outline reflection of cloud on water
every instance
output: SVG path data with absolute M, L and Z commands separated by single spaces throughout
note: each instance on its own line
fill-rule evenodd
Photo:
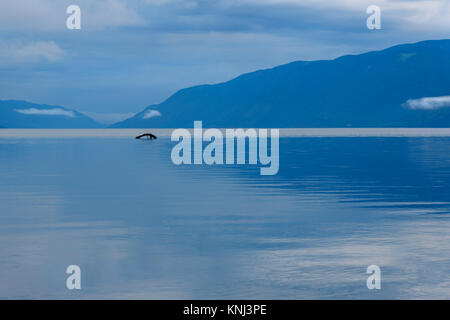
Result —
M 410 151 L 409 153 L 410 161 L 421 167 L 425 171 L 429 171 L 439 169 L 447 171 L 450 166 L 450 146 L 448 138 L 422 138 L 418 139 L 409 139 L 408 143 Z
M 360 234 L 351 234 L 348 238 L 334 237 L 319 239 L 286 238 L 268 239 L 260 239 L 264 243 L 277 244 L 285 248 L 255 252 L 246 271 L 252 280 L 258 281 L 265 279 L 268 287 L 285 287 L 285 298 L 356 298 L 422 298 L 441 299 L 450 298 L 450 281 L 448 277 L 450 270 L 450 235 L 448 231 L 450 227 L 450 217 L 431 220 L 422 219 L 406 223 L 380 224 L 374 225 L 368 231 L 367 226 L 361 226 L 366 230 Z M 366 276 L 365 271 L 370 264 L 378 264 L 382 270 L 382 289 L 377 296 L 365 287 Z
M 0 263 L 2 270 L 0 274 L 0 281 L 3 285 L 0 289 L 0 297 L 9 298 L 15 297 L 32 298 L 47 298 L 82 297 L 84 292 L 94 288 L 96 283 L 101 283 L 103 278 L 114 278 L 120 272 L 121 266 L 127 258 L 131 243 L 125 239 L 131 235 L 128 229 L 108 222 L 76 222 L 72 223 L 59 223 L 28 226 L 23 228 L 19 225 L 2 228 L 0 235 L 1 258 Z M 70 291 L 65 288 L 66 270 L 67 266 L 72 264 L 80 265 L 82 272 L 84 291 Z M 98 268 L 102 272 L 97 272 Z

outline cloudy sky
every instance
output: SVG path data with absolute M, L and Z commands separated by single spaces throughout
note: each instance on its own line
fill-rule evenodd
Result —
M 106 122 L 111 122 L 138 111 L 151 104 L 160 102 L 179 89 L 198 84 L 226 81 L 242 73 L 278 65 L 296 60 L 326 59 L 388 47 L 397 44 L 432 39 L 450 38 L 450 0 L 414 1 L 390 0 L 67 0 L 0 0 L 0 99 L 20 99 L 32 102 L 60 105 L 79 110 Z M 378 5 L 381 9 L 382 30 L 368 30 L 366 26 L 368 5 Z M 77 4 L 81 9 L 81 30 L 67 30 L 67 6 Z

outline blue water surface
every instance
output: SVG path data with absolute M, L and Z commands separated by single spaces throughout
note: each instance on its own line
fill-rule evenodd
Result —
M 169 158 L 173 142 L 166 138 L 151 141 L 117 138 L 72 138 L 0 139 L 0 298 L 5 299 L 85 299 L 98 298 L 181 299 L 339 299 L 450 298 L 450 138 L 330 138 L 281 138 L 280 143 L 280 171 L 276 176 L 260 176 L 260 165 L 220 166 L 175 166 Z M 66 289 L 66 267 L 79 264 L 82 271 L 82 290 Z M 382 290 L 369 290 L 366 285 L 368 265 L 378 265 L 382 272 Z

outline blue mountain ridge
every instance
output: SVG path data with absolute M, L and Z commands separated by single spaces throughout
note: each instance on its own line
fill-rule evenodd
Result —
M 272 68 L 244 74 L 227 82 L 211 85 L 201 85 L 180 90 L 159 105 L 152 105 L 130 118 L 111 126 L 115 128 L 166 128 L 193 127 L 193 120 L 202 120 L 205 127 L 269 127 L 284 128 L 307 127 L 450 127 L 450 108 L 441 108 L 433 110 L 412 109 L 405 107 L 405 102 L 410 99 L 445 96 L 450 95 L 450 39 L 421 41 L 417 43 L 398 45 L 384 50 L 355 55 L 346 55 L 333 60 L 307 61 L 298 61 Z
M 95 128 L 99 128 L 102 126 L 92 119 L 77 111 L 59 106 L 55 106 L 40 104 L 36 104 L 24 101 L 14 100 L 0 100 L 0 127 L 15 128 Z

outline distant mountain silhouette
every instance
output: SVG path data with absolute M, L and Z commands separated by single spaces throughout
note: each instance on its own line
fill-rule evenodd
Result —
M 357 55 L 348 55 L 333 60 L 309 61 L 299 61 L 269 69 L 245 74 L 227 82 L 214 85 L 202 85 L 180 90 L 161 104 L 150 106 L 133 117 L 112 125 L 117 128 L 166 128 L 193 127 L 193 120 L 202 120 L 205 127 L 400 127 L 450 127 L 450 106 L 429 110 L 408 108 L 405 104 L 406 100 L 427 97 L 450 96 L 450 40 L 435 40 L 409 44 L 399 45 L 383 50 Z
M 98 128 L 102 126 L 92 119 L 76 111 L 59 106 L 41 105 L 24 101 L 10 100 L 0 100 L 0 126 L 11 128 Z

